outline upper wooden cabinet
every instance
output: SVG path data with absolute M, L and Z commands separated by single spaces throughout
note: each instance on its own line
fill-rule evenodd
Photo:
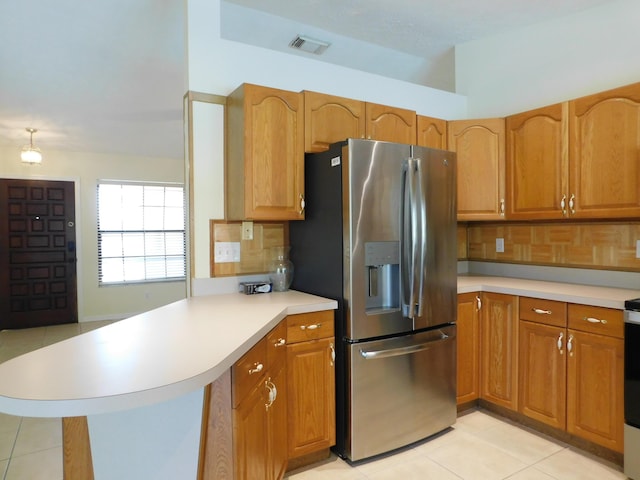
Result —
M 298 220 L 304 218 L 303 202 L 304 198 L 304 116 L 303 94 L 248 84 L 243 84 L 228 97 L 227 104 L 226 205 L 226 217 L 230 220 L 252 219 L 259 220 Z
M 417 115 L 416 118 L 417 130 L 416 145 L 445 150 L 447 149 L 447 124 L 446 120 L 421 115 Z
M 570 158 L 569 185 L 569 194 L 574 202 L 571 215 L 577 218 L 609 218 L 640 217 L 640 83 L 634 84 L 574 100 L 569 103 Z
M 549 106 L 507 117 L 506 122 L 506 148 L 507 160 L 506 164 L 507 192 L 506 201 L 507 219 L 562 219 L 568 213 L 569 199 L 567 195 L 568 182 L 566 176 L 568 164 L 567 135 L 568 123 L 566 119 L 568 103 Z
M 504 219 L 505 163 L 505 124 L 504 119 L 498 118 L 490 119 L 449 121 L 447 127 L 447 145 L 448 149 L 457 153 L 457 219 L 461 221 L 486 220 L 499 220 Z
M 305 152 L 319 152 L 327 150 L 330 144 L 350 138 L 365 138 L 366 131 L 365 114 L 365 103 L 361 101 L 309 91 L 304 91 L 305 131 Z
M 365 109 L 366 117 L 366 138 L 376 140 L 409 144 L 416 144 L 416 115 L 415 111 L 371 103 L 366 103 Z

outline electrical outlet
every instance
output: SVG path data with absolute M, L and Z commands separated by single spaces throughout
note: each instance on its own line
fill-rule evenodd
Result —
M 637 240 L 636 243 L 636 258 L 640 258 L 640 240 Z
M 235 263 L 240 262 L 240 242 L 215 242 L 214 247 L 214 259 L 215 263 Z
M 504 238 L 496 238 L 496 253 L 504 253 Z
M 253 222 L 249 221 L 243 221 L 242 224 L 242 240 L 253 240 Z

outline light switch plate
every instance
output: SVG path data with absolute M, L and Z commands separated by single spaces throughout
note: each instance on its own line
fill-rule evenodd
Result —
M 496 238 L 496 253 L 504 253 L 504 238 Z
M 253 222 L 251 221 L 243 221 L 242 224 L 242 240 L 253 240 Z
M 637 240 L 636 243 L 636 258 L 640 258 L 640 240 Z
M 235 263 L 240 262 L 240 242 L 215 242 L 214 247 L 214 259 L 215 263 Z

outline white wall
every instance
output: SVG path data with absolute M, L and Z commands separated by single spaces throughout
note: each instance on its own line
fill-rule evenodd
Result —
M 156 283 L 126 286 L 98 287 L 97 242 L 97 210 L 96 187 L 98 179 L 106 179 L 183 182 L 184 172 L 182 160 L 47 150 L 42 145 L 44 161 L 40 166 L 23 165 L 19 159 L 19 149 L 11 147 L 0 147 L 0 178 L 16 178 L 72 181 L 76 183 L 76 238 L 78 249 L 77 277 L 78 281 L 79 321 L 108 319 L 118 319 L 149 310 L 185 297 L 186 293 L 185 282 Z
M 640 2 L 636 0 L 620 0 L 604 4 L 582 13 L 456 46 L 456 92 L 468 96 L 469 118 L 504 116 L 640 81 L 640 27 Z

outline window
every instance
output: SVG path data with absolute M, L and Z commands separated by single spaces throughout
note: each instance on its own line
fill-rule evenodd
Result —
M 98 185 L 98 255 L 99 259 L 98 272 L 100 285 L 175 280 L 182 280 L 186 277 L 184 190 L 180 185 L 166 184 L 114 183 L 100 181 Z

